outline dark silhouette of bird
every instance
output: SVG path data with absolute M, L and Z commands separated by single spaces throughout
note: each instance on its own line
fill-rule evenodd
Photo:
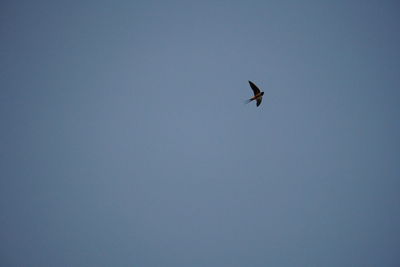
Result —
M 252 88 L 254 95 L 254 97 L 253 97 L 248 100 L 247 99 L 247 103 L 249 103 L 254 100 L 256 100 L 256 105 L 257 107 L 261 104 L 263 95 L 264 95 L 264 92 L 260 91 L 260 90 L 253 82 L 249 81 L 250 87 Z

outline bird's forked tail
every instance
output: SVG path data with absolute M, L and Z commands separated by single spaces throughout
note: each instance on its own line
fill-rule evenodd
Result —
M 252 99 L 245 100 L 244 103 L 247 104 L 254 100 L 255 99 L 250 98 Z

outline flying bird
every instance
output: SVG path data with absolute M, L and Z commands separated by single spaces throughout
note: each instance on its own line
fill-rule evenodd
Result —
M 250 86 L 252 89 L 254 93 L 254 97 L 253 97 L 248 100 L 247 99 L 247 103 L 249 103 L 254 100 L 256 100 L 256 105 L 257 107 L 261 104 L 263 95 L 264 95 L 264 92 L 260 91 L 260 90 L 253 82 L 249 81 Z

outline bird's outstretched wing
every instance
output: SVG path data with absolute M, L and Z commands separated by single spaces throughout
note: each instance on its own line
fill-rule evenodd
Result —
M 257 98 L 256 102 L 257 100 L 256 104 L 257 108 L 261 103 L 262 101 L 262 97 L 261 97 Z
M 260 93 L 260 90 L 253 82 L 249 81 L 249 83 L 253 91 L 255 96 Z

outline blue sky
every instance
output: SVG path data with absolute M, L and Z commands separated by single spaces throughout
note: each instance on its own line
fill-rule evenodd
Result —
M 59 3 L 52 1 L 4 1 L 0 6 L 0 140 L 2 149 L 0 164 L 0 260 L 3 266 L 399 266 L 398 250 L 400 237 L 399 182 L 400 173 L 399 116 L 400 56 L 399 5 L 394 1 L 78 1 Z M 248 80 L 257 84 L 265 93 L 262 105 L 243 104 L 252 94 Z

